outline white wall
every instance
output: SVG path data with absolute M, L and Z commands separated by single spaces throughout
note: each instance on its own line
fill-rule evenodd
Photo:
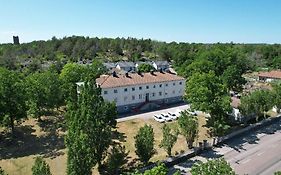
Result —
M 185 80 L 180 80 L 182 81 L 173 81 L 160 83 L 148 84 L 139 85 L 123 87 L 113 88 L 103 88 L 102 90 L 102 94 L 103 98 L 109 101 L 115 101 L 117 98 L 116 105 L 119 106 L 131 104 L 145 102 L 146 98 L 146 93 L 149 93 L 149 101 L 158 100 L 174 97 L 183 96 L 184 92 L 185 84 Z M 133 101 L 132 96 L 136 96 L 134 100 Z M 159 92 L 163 93 L 160 97 Z M 124 91 L 125 88 L 127 88 L 127 92 Z M 117 93 L 114 93 L 114 90 L 117 90 Z M 132 90 L 133 86 L 135 89 L 135 91 Z M 139 87 L 143 87 L 140 91 Z M 146 86 L 149 86 L 149 89 L 146 88 Z M 140 100 L 139 95 L 141 95 L 141 99 Z M 162 87 L 160 87 L 160 84 L 162 84 Z M 107 94 L 105 94 L 105 91 L 107 91 Z M 168 86 L 165 85 L 168 84 Z M 181 82 L 182 84 L 179 83 Z M 154 87 L 155 84 L 155 89 Z M 153 95 L 154 92 L 154 97 Z

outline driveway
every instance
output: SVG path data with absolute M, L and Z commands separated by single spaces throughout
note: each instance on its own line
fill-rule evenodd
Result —
M 178 110 L 185 110 L 190 108 L 190 105 L 188 104 L 180 104 L 176 106 L 172 106 L 168 108 L 152 111 L 138 114 L 135 114 L 123 116 L 119 116 L 119 119 L 118 117 L 117 122 L 121 122 L 125 121 L 139 118 L 146 119 L 152 118 L 155 114 L 160 114 L 166 112 L 164 113 L 169 112 L 174 112 Z

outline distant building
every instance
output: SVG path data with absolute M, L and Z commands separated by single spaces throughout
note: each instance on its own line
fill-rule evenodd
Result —
M 165 70 L 169 68 L 169 62 L 167 61 L 153 61 L 152 63 L 153 67 L 157 70 Z
M 281 80 L 281 71 L 279 70 L 272 70 L 274 71 L 267 72 L 263 72 L 259 73 L 258 77 L 259 81 L 270 82 L 274 81 L 275 80 Z
M 115 68 L 116 66 L 116 64 L 112 62 L 107 62 L 103 63 L 104 67 L 109 71 Z
M 183 77 L 178 76 L 174 74 L 161 72 L 139 73 L 127 73 L 124 75 L 117 75 L 114 71 L 112 75 L 103 75 L 95 80 L 102 90 L 102 95 L 105 100 L 116 103 L 117 109 L 119 113 L 142 111 L 154 109 L 164 105 L 175 103 L 182 101 L 182 96 L 184 95 L 185 81 Z
M 15 45 L 19 45 L 20 44 L 19 41 L 19 37 L 17 36 L 13 36 L 13 44 Z
M 120 61 L 122 62 L 117 62 L 116 64 L 116 68 L 122 70 L 126 71 L 127 72 L 135 72 L 136 68 L 134 62 L 130 62 Z

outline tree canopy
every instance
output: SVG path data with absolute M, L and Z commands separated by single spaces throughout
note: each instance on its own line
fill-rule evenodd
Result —
M 42 157 L 36 157 L 35 160 L 34 165 L 32 167 L 32 175 L 51 175 L 50 168 L 48 164 L 44 161 Z

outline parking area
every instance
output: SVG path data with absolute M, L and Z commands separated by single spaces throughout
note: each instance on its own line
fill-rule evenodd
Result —
M 121 118 L 119 118 L 118 117 L 117 122 L 121 122 L 129 120 L 141 118 L 142 119 L 150 119 L 154 117 L 155 115 L 157 116 L 161 116 L 161 114 L 166 114 L 171 113 L 178 114 L 180 110 L 181 111 L 188 109 L 190 109 L 190 105 L 188 104 L 182 104 L 184 105 L 180 105 L 164 109 L 148 112 L 143 113 L 139 114 L 134 114 L 125 116 L 121 116 Z

